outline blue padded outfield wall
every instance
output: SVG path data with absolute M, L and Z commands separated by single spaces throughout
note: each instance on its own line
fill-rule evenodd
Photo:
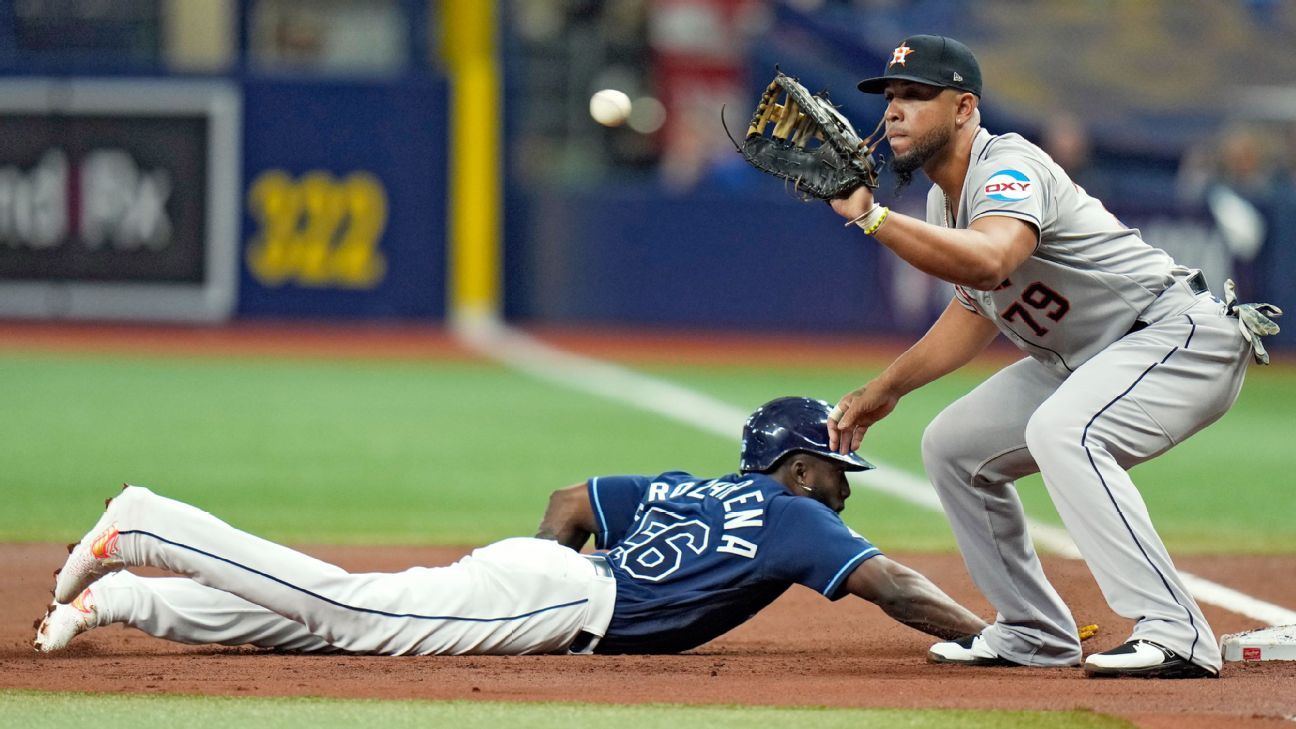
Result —
M 800 202 L 776 181 L 740 165 L 687 192 L 669 190 L 644 175 L 609 175 L 596 186 L 571 187 L 555 184 L 524 190 L 506 178 L 504 308 L 509 320 L 524 323 L 855 333 L 924 331 L 949 299 L 948 287 L 914 272 L 817 202 Z M 158 210 L 177 216 L 183 203 L 206 189 L 223 189 L 230 213 L 234 254 L 219 262 L 237 284 L 233 315 L 244 318 L 361 319 L 439 321 L 445 317 L 447 292 L 447 83 L 435 75 L 392 80 L 333 80 L 247 76 L 221 86 L 238 99 L 237 143 L 212 147 L 215 160 L 241 157 L 227 176 L 198 186 L 193 175 L 169 172 L 177 181 Z M 1296 285 L 1296 199 L 1274 199 L 1266 209 L 1270 238 L 1253 261 L 1233 260 L 1205 211 L 1187 209 L 1167 197 L 1165 184 L 1148 175 L 1121 174 L 1107 203 L 1114 213 L 1184 263 L 1205 268 L 1213 289 L 1220 293 L 1225 275 L 1236 277 L 1246 298 L 1284 304 Z M 125 143 L 110 145 L 116 158 L 129 154 L 138 169 L 152 175 L 149 155 L 165 142 L 142 126 Z M 11 144 L 3 166 L 23 185 L 47 173 L 40 148 L 22 157 Z M 0 280 L 0 292 L 20 288 L 37 271 L 24 258 Z M 161 299 L 125 312 L 137 318 L 174 318 Z M 923 191 L 918 183 L 894 206 L 921 215 Z M 60 125 L 65 113 L 10 118 L 10 123 Z M 208 246 L 180 216 L 168 230 L 194 238 L 189 247 Z M 60 314 L 104 319 L 102 308 Z M 1296 343 L 1296 327 L 1288 327 L 1277 341 Z M 146 263 L 138 250 L 112 255 Z M 45 273 L 63 286 L 66 273 Z M 86 78 L 87 89 L 111 82 Z M 89 245 L 65 235 L 65 246 Z M 155 272 L 155 263 L 131 270 Z M 885 186 L 882 199 L 895 199 Z
M 825 331 L 867 330 L 890 327 L 877 248 L 861 235 L 855 240 L 823 203 L 808 205 L 786 196 L 704 194 L 679 196 L 643 184 L 583 192 L 559 191 L 536 194 L 530 209 L 531 234 L 524 244 L 510 248 L 511 268 L 531 279 L 506 288 L 514 315 L 544 321 L 634 325 Z
M 507 306 L 511 319 L 572 325 L 633 325 L 820 333 L 863 332 L 922 333 L 950 300 L 948 285 L 917 273 L 860 231 L 843 227 L 842 220 L 821 202 L 803 202 L 780 192 L 777 180 L 767 179 L 769 191 L 697 191 L 684 195 L 666 192 L 651 184 L 608 185 L 596 190 L 553 190 L 536 193 L 509 213 Z M 1126 225 L 1139 228 L 1148 241 L 1171 252 L 1179 262 L 1206 270 L 1213 290 L 1222 295 L 1224 278 L 1232 276 L 1248 299 L 1282 302 L 1295 269 L 1277 264 L 1292 252 L 1280 245 L 1270 245 L 1252 262 L 1233 261 L 1214 226 L 1203 213 L 1155 203 L 1149 195 L 1109 207 Z M 894 207 L 921 217 L 922 191 L 917 183 Z M 1275 341 L 1296 342 L 1290 326 Z
M 644 175 L 607 176 L 596 186 L 523 189 L 506 179 L 504 305 L 508 319 L 523 323 L 620 325 L 800 332 L 922 332 L 949 299 L 948 288 L 909 269 L 818 202 L 800 202 L 778 182 L 738 164 L 689 192 L 671 191 Z M 389 81 L 249 77 L 225 85 L 240 101 L 235 144 L 216 148 L 215 158 L 240 157 L 228 176 L 206 184 L 225 191 L 232 213 L 234 254 L 223 265 L 237 284 L 233 315 L 246 318 L 442 320 L 446 313 L 447 84 L 436 75 Z M 1184 263 L 1205 268 L 1217 293 L 1226 274 L 1238 279 L 1244 297 L 1290 306 L 1285 300 L 1296 287 L 1296 199 L 1275 199 L 1266 210 L 1271 238 L 1252 261 L 1232 260 L 1208 216 L 1175 204 L 1152 177 L 1127 174 L 1107 203 L 1114 213 Z M 162 209 L 174 217 L 173 232 L 193 237 L 190 248 L 207 244 L 178 215 L 181 203 L 202 192 L 193 175 L 173 172 L 176 181 Z M 150 150 L 165 149 L 164 139 L 142 127 L 115 148 L 147 173 Z M 0 166 L 12 168 L 20 182 L 44 174 L 39 149 L 23 157 L 12 144 Z M 918 182 L 897 204 L 886 186 L 882 198 L 909 214 L 921 213 L 923 190 Z M 17 268 L 0 279 L 0 289 L 17 289 L 33 273 Z M 41 118 L 11 117 L 9 123 L 64 125 L 62 112 Z M 169 319 L 158 303 L 137 317 Z M 1288 327 L 1277 341 L 1296 343 L 1296 327 Z M 103 310 L 64 314 L 103 319 Z M 88 87 L 122 80 L 84 79 Z
M 446 210 L 446 84 L 442 79 L 421 77 L 390 81 L 247 79 L 244 83 L 243 243 L 240 256 L 238 313 L 243 316 L 280 316 L 322 318 L 441 318 L 445 312 Z

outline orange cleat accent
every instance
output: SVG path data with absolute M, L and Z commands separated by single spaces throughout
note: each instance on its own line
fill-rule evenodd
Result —
M 109 529 L 100 534 L 93 542 L 90 549 L 92 556 L 98 559 L 105 559 L 113 557 L 116 555 L 119 532 L 114 523 Z
M 62 650 L 76 636 L 97 626 L 98 617 L 92 591 L 87 587 L 69 604 L 50 603 L 43 619 L 36 622 L 36 634 L 32 644 L 36 651 L 47 653 Z

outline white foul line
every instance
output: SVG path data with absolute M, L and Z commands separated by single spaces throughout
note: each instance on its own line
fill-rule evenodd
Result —
M 554 348 L 518 331 L 490 320 L 485 319 L 461 325 L 457 331 L 463 343 L 488 357 L 537 378 L 633 406 L 721 437 L 738 439 L 748 413 L 705 394 L 610 363 Z M 1182 581 L 1199 602 L 1210 604 L 1274 626 L 1296 624 L 1296 612 L 1180 570 Z M 880 463 L 870 454 L 869 460 L 878 466 L 876 470 L 851 476 L 852 482 L 935 512 L 943 511 L 936 494 L 927 481 L 895 467 Z M 1065 530 L 1027 517 L 1028 528 L 1036 545 L 1067 559 L 1080 559 L 1079 551 Z

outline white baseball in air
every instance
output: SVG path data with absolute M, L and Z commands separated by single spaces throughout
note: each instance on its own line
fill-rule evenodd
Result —
M 618 126 L 625 122 L 631 113 L 632 105 L 630 98 L 626 93 L 615 89 L 604 89 L 592 94 L 590 101 L 590 115 L 597 122 L 605 126 L 612 127 Z

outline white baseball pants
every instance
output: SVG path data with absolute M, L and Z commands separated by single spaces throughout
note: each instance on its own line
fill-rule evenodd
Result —
M 615 606 L 615 582 L 580 554 L 551 540 L 512 538 L 481 548 L 449 567 L 415 567 L 399 573 L 354 573 L 233 528 L 206 512 L 139 487 L 128 487 L 110 503 L 111 519 L 119 531 L 118 556 L 129 566 L 152 566 L 186 576 L 182 578 L 142 578 L 121 572 L 101 579 L 92 587 L 101 623 L 121 622 L 158 637 L 188 643 L 250 644 L 263 647 L 305 651 L 337 650 L 373 654 L 523 654 L 565 651 L 581 632 L 602 636 Z

